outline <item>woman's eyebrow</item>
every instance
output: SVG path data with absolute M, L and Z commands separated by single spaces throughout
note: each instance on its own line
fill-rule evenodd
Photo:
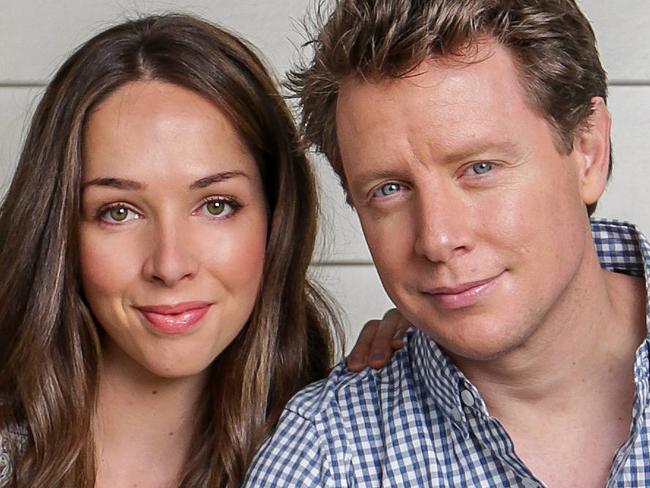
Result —
M 127 179 L 111 177 L 101 177 L 82 183 L 82 190 L 89 186 L 104 186 L 122 190 L 140 190 L 145 189 L 147 185 L 137 181 Z M 238 176 L 249 177 L 245 172 L 239 171 L 229 171 L 218 173 L 201 178 L 192 183 L 189 187 L 191 190 L 204 188 L 213 184 L 221 182 Z
M 241 176 L 249 178 L 249 175 L 244 172 L 240 171 L 228 171 L 214 174 L 200 179 L 192 183 L 189 188 L 193 190 L 207 187 L 215 183 L 217 183 L 236 177 Z
M 82 184 L 82 190 L 90 186 L 105 186 L 123 190 L 141 190 L 147 187 L 145 184 L 132 180 L 110 177 L 100 177 L 88 181 Z

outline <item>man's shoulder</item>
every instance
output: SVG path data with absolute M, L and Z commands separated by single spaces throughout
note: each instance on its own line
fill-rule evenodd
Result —
M 406 486 L 424 486 L 408 484 L 409 480 L 431 480 L 438 467 L 434 444 L 439 437 L 452 432 L 441 424 L 447 420 L 432 390 L 435 386 L 427 372 L 445 366 L 436 362 L 435 349 L 423 333 L 413 329 L 407 333 L 404 347 L 396 352 L 387 366 L 379 370 L 366 369 L 360 373 L 351 373 L 342 363 L 335 367 L 327 378 L 300 391 L 287 405 L 275 430 L 262 446 L 251 467 L 246 487 L 265 488 L 296 487 L 309 488 L 362 486 L 370 488 Z M 405 472 L 405 462 L 409 467 Z
M 405 347 L 395 353 L 388 364 L 384 368 L 377 370 L 367 368 L 360 372 L 353 372 L 348 369 L 344 360 L 334 367 L 327 378 L 311 384 L 299 391 L 286 405 L 285 410 L 311 422 L 318 422 L 330 415 L 340 416 L 341 412 L 355 410 L 361 407 L 367 408 L 369 403 L 376 404 L 389 401 L 392 396 L 401 392 L 410 375 L 409 349 Z
M 385 450 L 386 412 L 400 411 L 411 389 L 408 384 L 410 366 L 408 346 L 395 353 L 387 366 L 379 370 L 367 369 L 359 373 L 349 371 L 344 362 L 339 363 L 325 379 L 307 386 L 295 395 L 287 405 L 274 431 L 261 447 L 253 461 L 245 487 L 294 487 L 351 486 L 350 480 L 363 475 L 363 486 L 375 486 L 366 482 L 368 473 L 379 473 Z

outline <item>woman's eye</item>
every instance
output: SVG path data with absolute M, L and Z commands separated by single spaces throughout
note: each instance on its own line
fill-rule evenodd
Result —
M 387 197 L 399 192 L 401 190 L 401 186 L 399 183 L 391 182 L 383 185 L 376 189 L 373 193 L 373 197 Z
M 205 211 L 208 216 L 219 217 L 225 217 L 230 215 L 235 209 L 235 205 L 227 200 L 217 199 L 215 200 L 210 200 L 204 203 L 203 207 Z
M 121 223 L 141 218 L 140 215 L 128 207 L 120 204 L 121 205 L 115 205 L 105 210 L 100 214 L 100 218 L 104 221 L 111 223 Z
M 492 170 L 493 169 L 493 165 L 491 162 L 487 162 L 483 161 L 484 162 L 480 162 L 472 164 L 469 169 L 470 169 L 473 174 L 480 175 L 484 174 Z

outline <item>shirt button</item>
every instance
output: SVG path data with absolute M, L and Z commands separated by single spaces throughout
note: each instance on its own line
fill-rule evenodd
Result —
M 467 390 L 463 390 L 460 395 L 461 397 L 462 402 L 468 407 L 472 407 L 473 406 L 475 402 L 474 397 L 471 391 Z

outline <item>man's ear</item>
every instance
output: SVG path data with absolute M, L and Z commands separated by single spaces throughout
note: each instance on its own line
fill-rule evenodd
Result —
M 610 160 L 610 144 L 611 116 L 602 97 L 593 97 L 591 101 L 592 105 L 592 112 L 584 126 L 577 131 L 574 141 L 574 155 L 577 159 L 579 171 L 581 196 L 585 204 L 593 204 L 598 200 L 604 191 L 607 182 Z

